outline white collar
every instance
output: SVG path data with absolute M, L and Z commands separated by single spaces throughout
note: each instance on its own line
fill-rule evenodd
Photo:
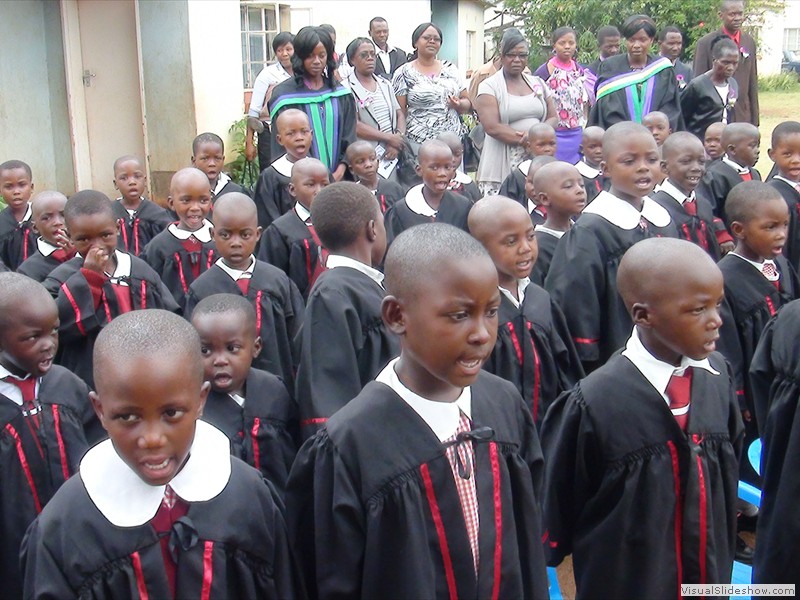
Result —
M 565 235 L 566 231 L 561 231 L 546 227 L 542 224 L 535 226 L 535 231 L 540 231 L 544 233 L 548 234 L 560 239 Z
M 230 393 L 229 396 L 232 399 L 242 408 L 245 402 L 245 398 L 242 396 L 238 394 L 234 393 Z
M 689 199 L 696 200 L 694 190 L 688 197 L 679 189 L 667 179 L 660 184 L 659 191 L 663 191 L 666 193 L 682 205 Z
M 191 231 L 183 230 L 178 227 L 176 223 L 173 223 L 168 226 L 168 231 L 175 237 L 181 240 L 186 240 L 193 236 L 202 243 L 209 243 L 212 239 L 213 224 L 205 218 L 199 230 Z
M 593 201 L 584 208 L 583 213 L 599 215 L 616 226 L 626 230 L 632 230 L 639 226 L 642 217 L 654 226 L 661 227 L 667 226 L 671 221 L 669 213 L 657 203 L 648 197 L 643 198 L 643 207 L 641 212 L 637 211 L 630 203 L 621 199 L 606 191 L 601 191 Z
M 762 275 L 770 281 L 778 281 L 780 277 L 780 272 L 774 260 L 770 259 L 764 259 L 760 262 L 754 261 L 744 257 L 734 251 L 729 253 L 735 256 L 748 263 L 758 270 Z M 768 276 L 764 273 L 763 268 L 766 264 L 771 264 L 775 268 L 777 275 L 773 277 Z
M 518 301 L 511 292 L 502 286 L 497 286 L 502 295 L 505 297 L 518 309 L 524 300 L 526 287 L 530 284 L 530 279 L 527 277 L 522 279 L 517 279 L 517 291 L 519 299 Z
M 418 214 L 429 217 L 435 217 L 437 213 L 426 201 L 422 192 L 424 184 L 420 184 L 409 189 L 405 197 L 405 201 L 409 209 Z
M 288 160 L 288 154 L 285 154 L 280 157 L 271 163 L 271 166 L 280 174 L 286 177 L 291 177 L 292 166 L 295 164 Z
M 574 165 L 583 178 L 595 179 L 602 174 L 599 169 L 592 167 L 585 162 L 585 160 L 581 159 Z
M 107 439 L 89 450 L 80 462 L 79 475 L 91 500 L 108 521 L 118 527 L 136 527 L 145 524 L 155 516 L 164 496 L 165 486 L 152 486 L 144 482 L 123 460 L 117 453 L 111 440 Z M 227 485 L 231 474 L 230 444 L 228 438 L 220 431 L 206 422 L 198 420 L 189 457 L 180 472 L 168 484 L 181 499 L 189 503 L 209 501 L 219 495 Z
M 744 175 L 748 174 L 752 170 L 748 167 L 745 167 L 737 163 L 728 157 L 726 153 L 721 157 L 721 161 L 726 164 L 733 169 L 740 175 Z
M 26 374 L 26 376 L 21 378 L 7 370 L 7 369 L 0 364 L 0 394 L 5 396 L 16 404 L 21 407 L 23 403 L 22 391 L 18 386 L 13 383 L 3 381 L 6 377 L 10 377 L 16 380 L 23 381 L 28 380 L 31 376 L 30 374 Z M 41 378 L 38 378 L 35 384 L 34 394 L 38 397 L 39 386 L 41 382 Z
M 294 210 L 298 217 L 305 223 L 311 218 L 311 214 L 309 210 L 303 206 L 297 201 L 294 206 Z
M 376 381 L 388 386 L 404 400 L 426 423 L 441 442 L 448 440 L 456 433 L 459 424 L 461 411 L 471 420 L 471 387 L 465 387 L 456 402 L 441 402 L 429 400 L 415 393 L 406 387 L 398 378 L 394 367 L 400 358 L 395 358 L 376 376 Z
M 372 40 L 373 45 L 375 46 L 376 54 L 387 54 L 391 53 L 394 49 L 393 47 L 388 44 L 388 41 L 386 44 L 387 50 L 385 51 L 381 50 L 381 48 Z
M 332 269 L 342 267 L 349 267 L 365 274 L 378 284 L 379 286 L 383 287 L 383 283 L 384 275 L 379 271 L 364 263 L 346 256 L 334 254 L 330 254 L 327 258 L 325 265 L 327 269 Z
M 112 274 L 106 273 L 109 277 L 110 282 L 113 284 L 128 286 L 129 284 L 122 279 L 129 278 L 131 274 L 131 256 L 128 254 L 119 250 L 115 250 L 116 264 L 116 269 Z
M 633 331 L 621 355 L 629 359 L 633 364 L 660 394 L 669 405 L 669 400 L 665 393 L 672 374 L 683 375 L 688 367 L 704 369 L 713 375 L 721 375 L 710 364 L 707 358 L 699 361 L 683 356 L 679 367 L 675 367 L 654 357 L 643 345 L 638 334 L 638 328 L 634 326 Z
M 37 238 L 37 248 L 42 255 L 48 258 L 51 254 L 59 249 L 58 247 L 51 244 L 42 237 Z
M 250 260 L 250 264 L 247 269 L 242 271 L 228 267 L 224 262 L 223 258 L 218 259 L 215 264 L 218 266 L 235 281 L 237 281 L 242 278 L 250 278 L 254 270 L 256 263 L 255 256 L 251 255 Z
M 463 184 L 468 184 L 473 182 L 472 178 L 462 171 L 458 169 L 452 181 Z
M 23 218 L 19 223 L 22 223 L 30 221 L 32 214 L 31 202 L 28 202 L 25 214 Z
M 218 176 L 217 184 L 212 192 L 212 196 L 216 196 L 227 184 L 231 179 L 226 173 L 220 172 Z
M 526 160 L 521 162 L 518 166 L 518 168 L 522 174 L 526 177 L 527 177 L 530 166 L 532 159 L 528 159 Z
M 799 192 L 800 192 L 800 182 L 793 181 L 781 175 L 777 175 L 772 178 L 775 179 L 780 180 L 788 184 L 794 189 Z

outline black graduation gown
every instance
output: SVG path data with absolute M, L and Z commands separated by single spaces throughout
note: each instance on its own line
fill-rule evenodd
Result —
M 52 271 L 66 261 L 60 261 L 52 256 L 44 256 L 37 247 L 34 253 L 18 267 L 17 272 L 25 275 L 39 282 L 43 282 Z
M 395 182 L 379 177 L 378 180 L 377 190 L 373 192 L 379 204 L 384 215 L 385 215 L 388 209 L 396 203 L 403 200 L 406 192 L 402 186 Z
M 754 401 L 762 444 L 761 462 L 762 492 L 758 523 L 756 548 L 753 566 L 753 583 L 800 585 L 800 554 L 797 550 L 797 541 L 800 536 L 800 523 L 797 518 L 797 499 L 800 495 L 800 433 L 798 403 L 800 392 L 800 346 L 796 343 L 800 332 L 800 302 L 794 301 L 787 305 L 769 322 L 764 330 L 750 367 Z
M 472 205 L 468 200 L 459 194 L 449 191 L 445 191 L 437 213 L 433 218 L 419 214 L 411 210 L 405 201 L 399 201 L 389 208 L 385 216 L 385 226 L 389 245 L 401 233 L 412 226 L 425 223 L 438 222 L 450 224 L 468 232 L 468 215 Z
M 43 284 L 55 299 L 59 310 L 59 344 L 58 362 L 83 379 L 91 388 L 95 388 L 92 369 L 94 343 L 101 329 L 122 312 L 112 285 L 106 280 L 99 305 L 95 307 L 91 288 L 82 271 L 83 258 L 76 256 L 52 271 Z M 130 254 L 131 266 L 129 287 L 133 310 L 156 308 L 179 312 L 179 307 L 154 270 L 142 260 Z
M 720 159 L 708 165 L 706 172 L 703 178 L 703 182 L 708 190 L 710 195 L 709 199 L 714 210 L 714 214 L 723 220 L 727 226 L 727 221 L 724 209 L 724 205 L 727 197 L 732 188 L 743 181 L 742 177 L 731 167 Z M 761 177 L 759 173 L 755 168 L 751 168 L 750 171 L 753 181 L 761 181 Z
M 177 537 L 176 598 L 274 599 L 295 598 L 298 594 L 295 588 L 284 521 L 273 494 L 255 469 L 233 457 L 230 480 L 222 492 L 210 501 L 190 503 L 179 532 L 175 525 L 171 534 Z M 26 598 L 143 598 L 164 599 L 172 597 L 164 566 L 159 538 L 150 522 L 134 527 L 113 526 L 94 505 L 78 475 L 64 485 L 29 531 L 23 550 L 22 561 L 25 572 Z
M 263 343 L 262 351 L 253 362 L 253 367 L 265 370 L 282 378 L 291 392 L 294 388 L 294 378 L 299 353 L 296 338 L 304 320 L 304 306 L 302 298 L 294 283 L 279 268 L 257 260 L 250 282 L 246 298 L 253 304 L 256 311 L 258 331 Z M 190 285 L 184 313 L 187 319 L 191 319 L 192 311 L 199 301 L 213 294 L 224 293 L 243 295 L 238 285 L 222 268 L 215 264 Z
M 518 167 L 513 169 L 502 183 L 499 192 L 500 195 L 510 198 L 518 202 L 527 208 L 527 194 L 525 188 L 525 183 L 527 175 L 527 170 L 524 174 Z M 531 161 L 524 161 L 529 165 Z
M 543 287 L 545 279 L 550 268 L 555 250 L 560 238 L 540 230 L 535 231 L 538 248 L 538 255 L 530 276 L 531 282 Z M 531 215 L 533 217 L 536 212 Z
M 593 173 L 593 168 L 582 160 L 575 164 L 583 179 L 584 184 L 587 196 L 587 204 L 591 203 L 601 191 L 607 191 L 610 187 L 610 180 L 603 176 L 601 172 Z
M 694 134 L 702 141 L 706 130 L 711 124 L 722 122 L 723 112 L 725 104 L 716 89 L 710 77 L 706 74 L 702 74 L 692 80 L 682 92 L 680 100 L 682 112 L 687 131 Z M 728 81 L 734 98 L 738 98 L 738 84 L 732 76 Z M 728 116 L 728 122 L 734 122 L 734 111 L 730 110 Z
M 254 192 L 254 199 L 257 209 L 259 226 L 265 229 L 280 216 L 288 212 L 294 206 L 295 200 L 287 191 L 291 178 L 277 171 L 274 166 L 270 165 L 260 173 Z
M 451 182 L 451 187 L 447 188 L 463 196 L 474 204 L 483 197 L 476 183 L 470 180 L 470 181 L 461 183 L 461 181 Z
M 287 498 L 287 523 L 311 598 L 415 599 L 430 598 L 549 598 L 540 529 L 541 451 L 529 409 L 522 402 L 513 385 L 487 373 L 481 373 L 471 387 L 473 430 L 489 426 L 494 433 L 490 438 L 472 441 L 475 452 L 475 479 L 479 510 L 479 563 L 477 579 L 460 502 L 445 447 L 413 409 L 383 383 L 370 382 L 359 395 L 329 420 L 326 426 L 302 446 L 290 476 Z
M 15 271 L 23 261 L 33 254 L 36 249 L 36 241 L 37 235 L 33 232 L 31 221 L 17 222 L 8 206 L 0 212 L 0 259 L 10 270 Z
M 270 481 L 283 499 L 290 469 L 297 451 L 298 428 L 297 409 L 285 386 L 275 375 L 256 369 L 250 369 L 245 385 L 245 401 L 242 407 L 227 394 L 214 391 L 210 392 L 204 407 L 202 418 L 222 431 L 231 442 L 231 454 L 259 470 L 265 479 Z
M 716 352 L 709 357 L 710 365 L 722 375 L 716 376 L 700 368 L 694 368 L 687 434 L 682 431 L 663 398 L 628 358 L 618 354 L 558 399 L 545 416 L 541 436 L 545 459 L 544 516 L 548 564 L 555 566 L 572 553 L 578 598 L 680 598 L 680 583 L 730 583 L 735 546 L 738 460 L 742 445 L 742 425 L 727 364 Z
M 250 197 L 250 193 L 243 187 L 238 184 L 236 184 L 233 180 L 229 180 L 218 193 L 214 194 L 212 189 L 212 202 L 214 202 L 220 197 L 225 194 L 235 192 L 244 194 Z M 209 214 L 209 220 L 211 220 L 211 214 Z
M 186 298 L 190 286 L 194 280 L 192 265 L 199 263 L 199 270 L 201 274 L 208 270 L 219 257 L 213 239 L 201 244 L 201 249 L 199 253 L 191 253 L 186 250 L 179 239 L 167 230 L 163 230 L 146 247 L 142 257 L 157 273 L 181 309 L 185 308 Z
M 399 339 L 386 328 L 381 316 L 381 304 L 386 291 L 367 275 L 353 268 L 342 266 L 323 272 L 311 290 L 306 309 L 306 320 L 302 335 L 301 358 L 297 378 L 297 399 L 299 405 L 303 440 L 310 437 L 322 426 L 327 419 L 359 394 L 363 387 L 377 376 L 390 360 L 399 354 Z
M 571 389 L 584 375 L 580 360 L 571 339 L 563 313 L 546 291 L 533 282 L 527 286 L 522 304 L 518 309 L 505 295 L 501 295 L 501 302 L 498 315 L 498 332 L 496 344 L 491 356 L 484 365 L 484 369 L 514 384 L 531 411 L 535 423 L 539 426 L 548 408 L 560 393 Z
M 796 191 L 792 186 L 785 181 L 778 179 L 771 179 L 767 182 L 779 192 L 786 202 L 789 209 L 789 226 L 786 243 L 782 251 L 796 271 L 800 269 L 800 192 Z
M 118 243 L 118 249 L 136 256 L 141 256 L 147 244 L 170 224 L 171 218 L 168 212 L 162 207 L 147 199 L 142 199 L 139 209 L 131 216 L 120 200 L 112 201 L 112 210 L 119 226 Z
M 62 484 L 77 470 L 80 459 L 88 446 L 84 426 L 91 428 L 95 419 L 88 397 L 89 391 L 85 383 L 62 367 L 54 365 L 40 382 L 38 400 L 41 405 L 40 425 L 35 438 L 22 413 L 20 406 L 0 393 L 0 577 L 3 598 L 22 598 L 23 577 L 19 569 L 20 547 L 27 529 Z
M 308 296 L 315 273 L 318 267 L 320 255 L 320 248 L 314 240 L 309 228 L 293 209 L 279 217 L 266 229 L 259 243 L 257 258 L 274 266 L 284 271 L 295 284 L 305 300 Z
M 678 237 L 691 242 L 701 247 L 717 262 L 722 256 L 716 233 L 713 210 L 710 201 L 696 193 L 697 216 L 693 216 L 686 212 L 685 208 L 675 198 L 665 191 L 658 191 L 650 197 L 668 211 L 673 222 L 677 228 Z

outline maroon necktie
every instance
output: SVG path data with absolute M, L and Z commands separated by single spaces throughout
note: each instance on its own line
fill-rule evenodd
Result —
M 752 179 L 752 175 L 750 171 L 749 170 L 745 173 L 740 173 L 740 176 L 743 181 L 751 181 Z
M 242 277 L 236 280 L 237 285 L 242 292 L 245 297 L 248 294 L 250 278 Z
M 690 197 L 684 201 L 683 206 L 687 214 L 691 216 L 697 216 L 697 209 L 696 200 Z
M 669 407 L 681 429 L 685 432 L 688 420 L 690 404 L 692 373 L 692 368 L 686 368 L 684 375 L 673 374 L 670 379 L 666 390 L 666 394 L 669 400 Z
M 38 429 L 40 425 L 40 418 L 38 414 L 38 409 L 35 402 L 36 397 L 35 392 L 36 378 L 31 376 L 25 379 L 19 379 L 12 376 L 6 376 L 3 380 L 19 388 L 23 399 L 22 407 L 25 415 L 31 417 L 34 427 Z

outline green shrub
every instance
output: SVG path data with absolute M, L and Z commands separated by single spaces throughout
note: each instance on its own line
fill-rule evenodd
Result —
M 760 76 L 758 80 L 758 87 L 760 92 L 781 91 L 795 91 L 800 90 L 800 78 L 796 72 L 782 72 L 778 74 Z
M 256 184 L 259 172 L 257 160 L 252 163 L 253 168 L 246 168 L 248 162 L 245 156 L 245 151 L 246 129 L 247 118 L 243 117 L 232 124 L 229 130 L 230 136 L 230 142 L 228 150 L 229 156 L 235 156 L 235 159 L 225 165 L 225 170 L 230 176 L 234 182 L 242 186 L 246 189 L 252 189 Z

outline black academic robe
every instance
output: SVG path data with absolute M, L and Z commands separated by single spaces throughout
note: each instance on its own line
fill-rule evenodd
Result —
M 435 216 L 431 217 L 419 214 L 411 210 L 405 201 L 399 201 L 389 208 L 385 216 L 385 226 L 389 245 L 401 233 L 412 226 L 425 223 L 438 222 L 450 224 L 468 232 L 468 215 L 472 205 L 466 198 L 454 192 L 445 191 L 440 204 L 439 209 Z
M 52 271 L 66 261 L 61 261 L 53 257 L 52 255 L 44 256 L 37 247 L 34 253 L 18 267 L 17 272 L 25 275 L 39 282 L 43 282 Z
M 41 406 L 39 416 L 40 424 L 35 437 L 20 408 L 14 401 L 0 394 L 0 577 L 3 598 L 22 598 L 23 577 L 19 569 L 20 547 L 27 529 L 62 484 L 77 470 L 81 457 L 88 447 L 85 427 L 91 429 L 97 424 L 88 398 L 89 390 L 85 383 L 64 368 L 54 365 L 48 373 L 41 379 L 37 399 Z
M 168 212 L 162 207 L 147 199 L 142 199 L 139 209 L 131 216 L 120 200 L 112 201 L 112 209 L 119 228 L 118 241 L 118 249 L 136 256 L 141 256 L 147 244 L 170 224 L 171 218 Z
M 219 257 L 213 239 L 207 242 L 202 243 L 200 253 L 188 252 L 182 244 L 180 240 L 167 230 L 158 234 L 147 246 L 142 257 L 157 273 L 181 309 L 185 308 L 186 298 L 190 286 L 194 280 L 192 265 L 199 264 L 199 271 L 201 275 L 210 268 Z
M 757 531 L 757 540 L 753 568 L 753 582 L 763 584 L 789 584 L 800 585 L 800 554 L 797 550 L 797 541 L 800 536 L 800 522 L 797 518 L 797 500 L 800 495 L 800 433 L 798 403 L 800 380 L 800 346 L 796 343 L 800 332 L 800 301 L 793 301 L 785 306 L 765 327 L 750 367 L 750 377 L 753 388 L 754 402 L 762 445 L 761 460 L 762 492 Z
M 386 291 L 367 275 L 353 268 L 342 266 L 324 272 L 311 290 L 306 309 L 306 323 L 302 332 L 301 358 L 297 378 L 297 399 L 299 405 L 303 440 L 310 437 L 323 425 L 327 419 L 355 397 L 367 383 L 375 378 L 391 359 L 399 355 L 399 339 L 387 329 L 381 317 L 381 304 Z
M 465 182 L 457 181 L 455 182 L 451 182 L 449 190 L 457 193 L 463 196 L 471 202 L 474 203 L 481 199 L 482 195 L 477 185 L 474 181 Z
M 270 165 L 260 173 L 255 189 L 254 200 L 257 210 L 259 226 L 265 229 L 279 217 L 291 210 L 295 203 L 295 199 L 288 193 L 288 188 L 291 178 L 277 171 L 274 166 Z
M 225 194 L 235 192 L 244 194 L 250 197 L 250 194 L 245 188 L 240 185 L 235 183 L 233 180 L 229 180 L 221 190 L 215 194 L 212 189 L 212 202 L 214 202 L 220 197 Z M 211 212 L 209 215 L 209 220 L 211 220 Z
M 17 222 L 11 211 L 7 206 L 4 210 L 0 211 L 0 260 L 12 271 L 16 270 L 23 261 L 33 254 L 36 249 L 36 241 L 37 235 L 33 232 L 31 221 Z
M 59 337 L 60 345 L 57 361 L 83 379 L 91 388 L 95 388 L 92 369 L 94 343 L 101 329 L 122 312 L 112 285 L 108 280 L 103 286 L 100 303 L 95 307 L 91 288 L 82 271 L 83 259 L 77 256 L 52 271 L 43 284 L 56 300 L 59 312 Z M 156 308 L 179 312 L 179 307 L 154 270 L 142 260 L 130 254 L 131 266 L 129 286 L 133 310 Z
M 717 262 L 722 256 L 716 233 L 713 210 L 710 202 L 706 198 L 696 194 L 697 215 L 693 216 L 686 212 L 682 204 L 666 191 L 658 191 L 651 195 L 651 198 L 668 211 L 673 222 L 677 228 L 678 237 L 691 242 L 701 247 Z
M 800 193 L 795 188 L 785 181 L 778 179 L 771 179 L 767 182 L 779 192 L 786 202 L 789 209 L 789 225 L 786 243 L 783 248 L 783 252 L 795 270 L 800 270 Z
M 527 168 L 524 172 L 518 167 L 513 169 L 502 183 L 498 194 L 512 199 L 527 207 L 527 194 L 525 189 L 525 185 L 527 174 Z M 530 161 L 523 163 L 529 166 Z
M 711 201 L 715 216 L 721 218 L 727 225 L 727 221 L 724 209 L 724 204 L 731 189 L 743 181 L 742 177 L 730 166 L 721 160 L 717 160 L 707 166 L 706 172 L 703 178 L 703 182 L 710 195 L 709 200 Z M 750 173 L 753 181 L 761 181 L 761 177 L 759 172 L 755 168 L 751 168 Z
M 583 161 L 579 161 L 575 166 L 581 174 L 584 184 L 587 196 L 587 204 L 591 203 L 601 191 L 607 191 L 610 187 L 610 180 L 603 176 L 598 169 L 596 174 L 591 172 L 593 168 Z
M 700 140 L 704 140 L 705 132 L 710 124 L 722 122 L 723 112 L 726 103 L 721 98 L 708 74 L 702 74 L 693 80 L 684 90 L 680 99 L 682 113 L 687 131 L 697 136 Z M 738 83 L 731 77 L 728 82 L 730 86 L 728 98 L 738 98 Z M 736 121 L 734 111 L 730 109 L 728 117 L 728 123 Z
M 284 272 L 269 264 L 257 260 L 249 285 L 248 292 L 245 297 L 253 304 L 256 311 L 258 333 L 263 341 L 262 351 L 253 362 L 253 367 L 265 370 L 282 378 L 291 392 L 294 388 L 294 377 L 299 355 L 296 338 L 304 320 L 304 306 L 302 298 L 296 286 Z M 189 289 L 184 315 L 190 320 L 194 308 L 200 300 L 216 293 L 229 293 L 242 296 L 242 292 L 238 285 L 222 268 L 215 264 L 192 283 Z
M 475 482 L 479 509 L 479 563 L 477 577 L 456 485 L 445 447 L 413 409 L 386 385 L 373 381 L 301 448 L 290 476 L 287 498 L 287 523 L 311 598 L 513 598 L 548 599 L 548 587 L 540 531 L 541 515 L 539 505 L 542 459 L 536 432 L 530 413 L 513 385 L 487 373 L 481 373 L 471 388 Z
M 662 70 L 651 77 L 654 81 L 654 88 L 649 112 L 660 111 L 667 115 L 673 132 L 683 130 L 684 126 L 679 100 L 680 96 L 674 68 L 670 66 Z M 596 101 L 590 112 L 588 125 L 602 127 L 606 129 L 619 122 L 633 120 L 625 88 L 612 92 Z M 623 52 L 607 59 L 600 64 L 597 75 L 596 90 L 609 80 L 620 75 L 630 73 L 631 69 L 627 53 Z M 660 57 L 647 56 L 647 67 Z
M 484 365 L 484 369 L 514 384 L 531 411 L 535 423 L 539 426 L 547 410 L 561 392 L 571 389 L 584 375 L 580 360 L 571 339 L 563 313 L 546 291 L 533 282 L 527 286 L 522 304 L 518 309 L 505 295 L 501 295 L 501 302 L 498 315 L 498 333 L 494 351 Z
M 297 451 L 298 429 L 297 407 L 284 385 L 275 375 L 256 369 L 250 369 L 245 385 L 245 401 L 242 407 L 228 394 L 211 390 L 204 407 L 202 418 L 222 431 L 231 442 L 231 454 L 259 470 L 265 479 L 269 480 L 283 499 L 290 469 Z
M 277 218 L 265 231 L 260 240 L 257 256 L 258 260 L 271 264 L 285 272 L 295 284 L 305 300 L 308 296 L 317 270 L 320 257 L 320 248 L 314 240 L 309 227 L 297 214 L 293 209 Z
M 381 208 L 383 214 L 385 215 L 389 208 L 399 201 L 403 200 L 406 192 L 402 186 L 396 182 L 379 177 L 378 180 L 377 190 L 373 192 Z
M 742 446 L 742 424 L 726 362 L 715 352 L 708 359 L 719 375 L 694 367 L 687 433 L 682 432 L 666 401 L 630 360 L 619 353 L 557 400 L 545 416 L 541 436 L 545 458 L 544 517 L 548 564 L 555 566 L 572 553 L 578 598 L 680 598 L 680 583 L 730 583 L 735 548 L 739 457 Z
M 188 513 L 174 525 L 170 535 L 176 544 L 176 598 L 291 599 L 297 596 L 283 517 L 272 492 L 255 469 L 233 457 L 230 480 L 221 493 L 209 501 L 189 504 Z M 29 531 L 23 549 L 22 562 L 25 573 L 25 598 L 143 598 L 164 599 L 172 597 L 165 570 L 159 538 L 150 523 L 132 527 L 113 526 L 94 505 L 78 475 L 64 485 Z
M 684 91 L 686 86 L 693 80 L 694 76 L 692 66 L 685 63 L 678 59 L 674 62 L 673 67 L 678 85 L 680 91 Z
M 538 255 L 530 276 L 531 281 L 540 286 L 544 286 L 544 282 L 549 271 L 555 251 L 560 238 L 538 229 L 535 233 L 538 249 Z M 534 217 L 536 211 L 530 216 Z
M 390 69 L 388 73 L 386 71 L 383 62 L 380 58 L 376 57 L 375 62 L 375 75 L 381 76 L 390 81 L 398 68 L 407 62 L 407 55 L 405 51 L 398 48 L 393 48 L 389 51 L 390 65 Z

